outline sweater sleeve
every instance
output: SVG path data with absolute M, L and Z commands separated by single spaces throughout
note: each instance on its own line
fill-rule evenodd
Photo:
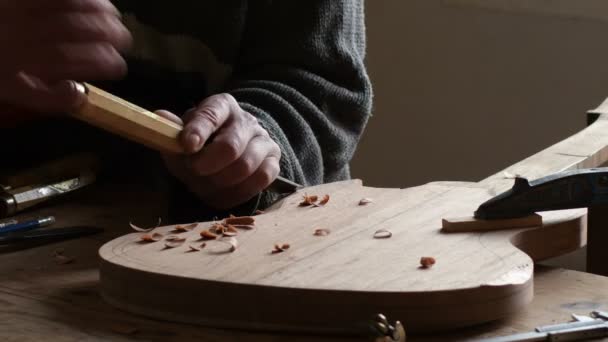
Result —
M 365 47 L 365 36 L 363 0 L 323 0 L 301 1 L 258 0 L 249 2 L 246 26 L 240 52 L 233 75 L 225 90 L 233 95 L 244 109 L 256 116 L 261 124 L 282 149 L 281 175 L 304 185 L 311 185 L 343 179 L 350 177 L 349 164 L 360 136 L 370 114 L 371 106 L 371 86 L 364 67 Z

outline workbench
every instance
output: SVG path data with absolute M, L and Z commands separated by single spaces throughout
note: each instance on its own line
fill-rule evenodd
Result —
M 137 339 L 167 341 L 171 340 L 224 341 L 322 341 L 351 340 L 372 341 L 361 337 L 309 336 L 278 335 L 220 330 L 191 325 L 157 321 L 122 312 L 105 303 L 98 293 L 98 249 L 104 242 L 130 232 L 129 222 L 144 225 L 154 225 L 159 216 L 164 217 L 166 205 L 159 193 L 124 184 L 94 186 L 50 206 L 46 206 L 26 215 L 56 215 L 57 226 L 90 225 L 106 228 L 103 234 L 23 250 L 0 254 L 0 340 L 65 341 L 85 340 L 114 341 Z M 407 341 L 429 341 L 464 340 L 469 338 L 495 336 L 532 330 L 536 326 L 569 321 L 571 313 L 587 314 L 593 310 L 608 310 L 608 278 L 590 274 L 556 268 L 541 267 L 536 269 L 534 302 L 518 315 L 499 321 L 455 332 L 430 336 L 410 336 Z M 74 258 L 72 263 L 59 264 L 53 255 L 60 249 L 66 257 Z

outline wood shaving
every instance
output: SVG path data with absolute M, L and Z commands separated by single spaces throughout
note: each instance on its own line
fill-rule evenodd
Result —
M 274 245 L 274 249 L 270 252 L 273 254 L 281 253 L 282 252 L 290 248 L 290 245 L 286 243 L 282 244 L 276 244 Z
M 217 241 L 221 242 L 226 243 L 230 246 L 228 251 L 231 252 L 237 251 L 236 250 L 238 246 L 238 240 L 234 237 L 226 237 L 228 238 L 224 238 Z
M 206 243 L 202 243 L 202 244 L 198 246 L 190 244 L 189 247 L 190 251 L 199 251 L 206 247 Z
M 318 196 L 314 195 L 310 195 L 304 194 L 302 202 L 298 205 L 301 206 L 312 206 L 316 205 L 317 199 L 318 201 Z
M 208 230 L 213 233 L 219 235 L 223 234 L 226 230 L 226 228 L 224 224 L 218 223 L 216 223 L 212 225 Z
M 162 221 L 160 217 L 159 216 L 157 224 L 155 227 L 147 228 L 142 228 L 133 224 L 132 222 L 128 222 L 131 227 L 133 229 L 139 232 L 149 232 L 156 228 L 157 228 L 160 226 Z
M 252 225 L 231 225 L 236 228 L 250 230 L 254 229 L 254 226 Z
M 165 247 L 168 248 L 173 248 L 181 246 L 186 240 L 186 238 L 182 238 L 175 236 L 169 236 L 165 241 Z
M 227 225 L 254 225 L 255 219 L 254 217 L 250 216 L 243 216 L 239 217 L 231 216 L 231 217 L 224 219 L 224 224 Z
M 328 229 L 323 228 L 319 229 L 316 229 L 313 234 L 315 236 L 326 236 L 330 234 L 330 230 Z
M 230 236 L 234 236 L 238 235 L 238 231 L 234 225 L 230 224 L 224 224 L 216 223 L 209 228 L 209 231 L 215 234 L 219 235 Z
M 377 230 L 374 234 L 373 237 L 377 239 L 386 239 L 392 237 L 392 233 L 389 231 L 385 229 L 379 229 L 381 230 Z
M 143 242 L 156 242 L 160 241 L 163 237 L 163 234 L 159 233 L 155 233 L 151 234 L 147 233 L 140 236 L 140 240 Z
M 198 225 L 198 223 L 191 223 L 193 224 L 183 225 L 179 225 L 174 227 L 173 231 L 178 232 L 186 232 L 191 230 L 197 227 Z
M 420 261 L 421 267 L 422 268 L 429 268 L 433 266 L 436 262 L 435 258 L 431 257 L 421 257 Z
M 208 230 L 204 230 L 200 232 L 200 236 L 205 240 L 212 240 L 217 238 L 218 236 L 219 235 L 215 234 Z
M 359 205 L 362 206 L 369 204 L 373 202 L 373 200 L 369 198 L 363 198 L 359 201 Z
M 330 196 L 327 194 L 319 201 L 319 205 L 324 205 L 328 203 L 330 199 Z
M 261 215 L 265 213 L 263 210 L 255 210 L 254 215 Z
M 75 262 L 75 258 L 66 256 L 64 254 L 64 250 L 62 249 L 58 249 L 53 252 L 53 254 L 56 264 L 62 264 L 60 265 L 72 263 L 74 260 Z

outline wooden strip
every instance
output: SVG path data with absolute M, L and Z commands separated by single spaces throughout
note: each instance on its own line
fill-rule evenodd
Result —
M 492 220 L 487 220 L 477 219 L 473 217 L 447 218 L 442 219 L 442 232 L 463 232 L 486 231 L 517 228 L 536 227 L 542 226 L 542 215 L 534 214 L 525 217 L 508 219 Z
M 88 100 L 78 111 L 71 113 L 73 117 L 110 132 L 159 151 L 173 153 L 180 153 L 184 152 L 178 141 L 179 134 L 182 130 L 182 126 L 126 101 L 89 84 L 85 84 Z

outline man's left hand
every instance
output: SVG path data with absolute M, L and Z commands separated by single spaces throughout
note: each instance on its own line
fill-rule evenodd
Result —
M 271 138 L 266 130 L 262 127 L 254 116 L 242 109 L 231 95 L 225 93 L 209 97 L 184 114 L 183 120 L 168 111 L 161 110 L 156 113 L 185 127 L 179 137 L 186 155 L 162 155 L 170 172 L 181 181 L 206 204 L 217 209 L 227 209 L 243 203 L 252 198 L 271 184 L 279 173 L 280 148 Z

